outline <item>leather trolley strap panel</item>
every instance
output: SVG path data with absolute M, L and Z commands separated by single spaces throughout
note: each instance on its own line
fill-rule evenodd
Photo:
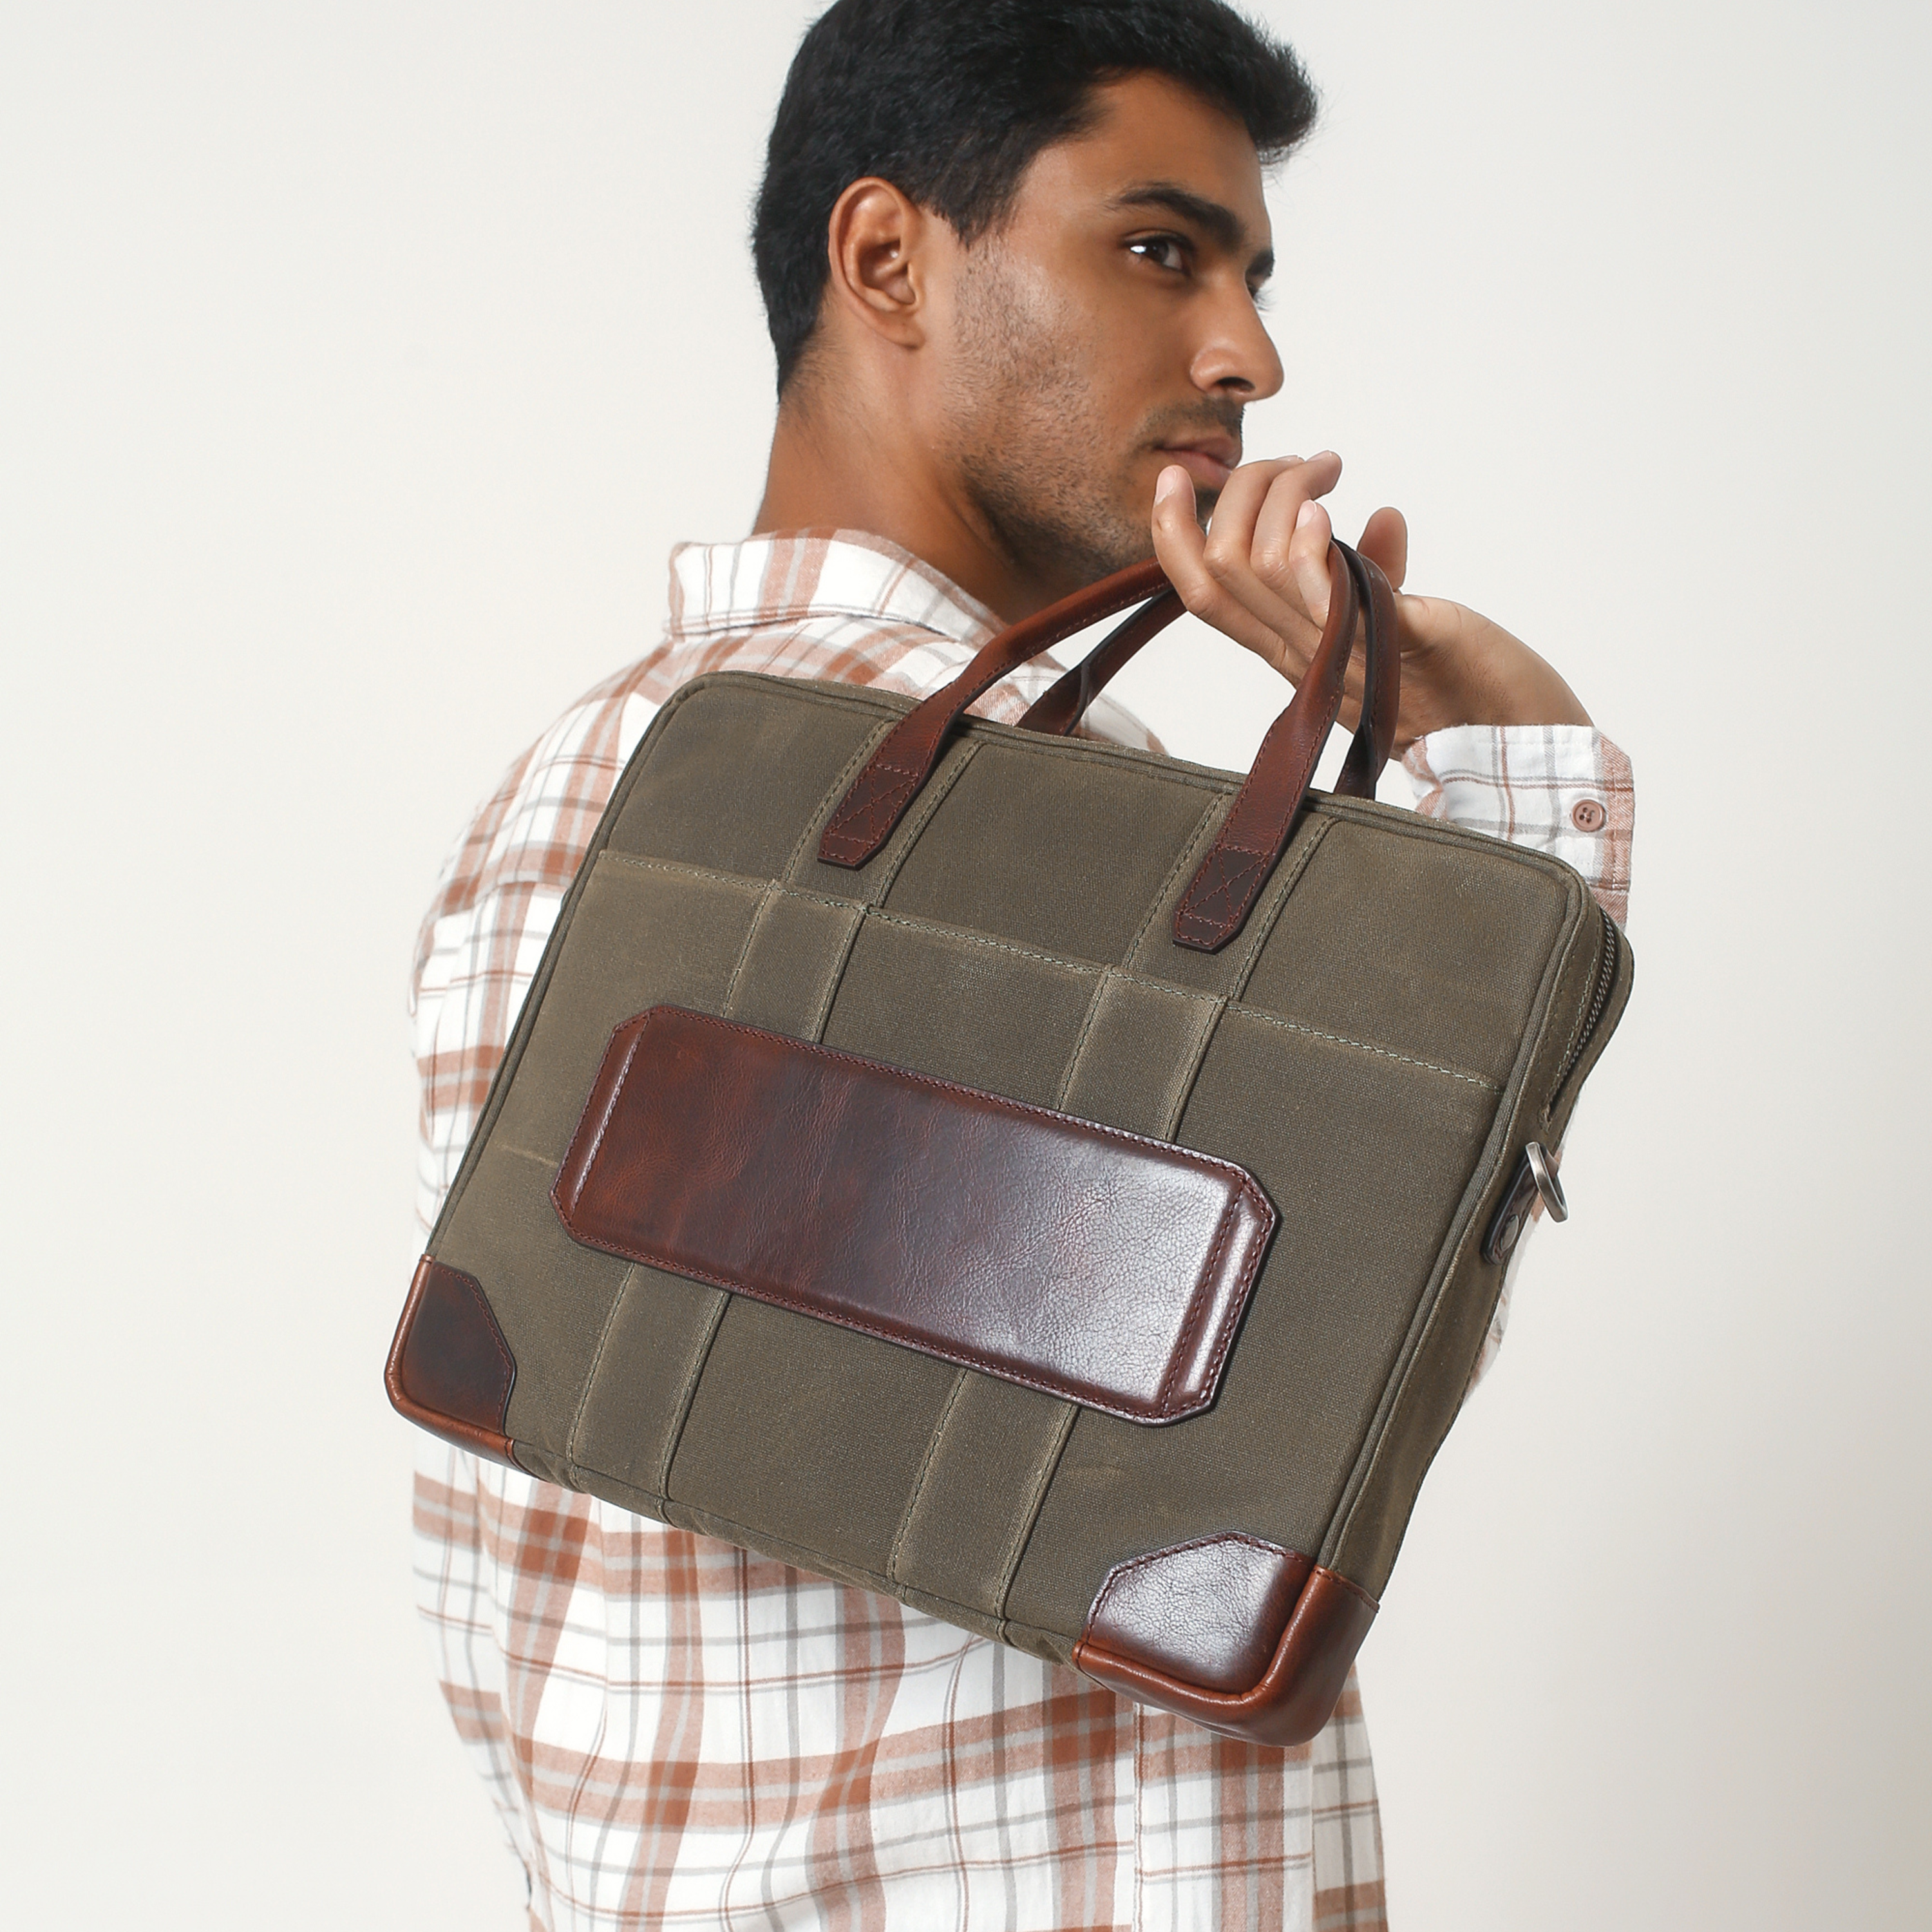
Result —
M 552 1192 L 562 1225 L 577 1241 L 857 1330 L 1142 1424 L 1167 1424 L 1212 1404 L 1228 1349 L 1276 1223 L 1274 1208 L 1244 1168 L 1200 1154 L 731 1022 L 661 1005 L 624 1023 L 613 1036 Z

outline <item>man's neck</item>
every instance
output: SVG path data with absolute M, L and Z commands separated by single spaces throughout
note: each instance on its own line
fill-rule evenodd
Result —
M 1053 602 L 1061 592 L 1018 563 L 999 544 L 989 527 L 947 483 L 904 424 L 866 422 L 856 413 L 834 421 L 830 404 L 811 410 L 789 398 L 782 403 L 773 439 L 765 492 L 754 521 L 752 535 L 806 528 L 853 530 L 885 538 L 916 556 L 1011 623 Z

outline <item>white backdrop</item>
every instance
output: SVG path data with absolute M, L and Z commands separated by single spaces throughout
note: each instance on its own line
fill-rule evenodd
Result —
M 521 1887 L 441 1710 L 409 1605 L 406 1429 L 384 1406 L 378 1370 L 415 1250 L 404 985 L 414 927 L 445 847 L 504 764 L 572 696 L 655 639 L 670 542 L 740 533 L 759 494 L 772 381 L 744 236 L 766 126 L 807 6 L 792 4 L 0 4 L 0 602 L 6 814 L 4 1303 L 12 1462 L 3 1505 L 7 1916 L 37 1926 L 514 1928 Z M 1255 413 L 1250 450 L 1340 448 L 1345 526 L 1386 500 L 1411 513 L 1414 583 L 1491 612 L 1553 658 L 1637 769 L 1636 998 L 1570 1144 L 1571 1225 L 1540 1234 L 1502 1360 L 1441 1457 L 1364 1663 L 1397 1932 L 1913 1926 L 1928 1922 L 1927 1279 L 1922 1232 L 1924 619 L 1928 14 L 1903 1 L 1273 4 L 1325 91 L 1324 127 L 1275 191 L 1286 393 Z M 1242 764 L 1280 693 L 1261 667 L 1198 635 L 1150 655 L 1124 692 L 1186 754 Z

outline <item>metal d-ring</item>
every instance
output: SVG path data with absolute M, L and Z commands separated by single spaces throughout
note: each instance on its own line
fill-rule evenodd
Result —
M 1538 1194 L 1541 1198 L 1546 1211 L 1553 1222 L 1562 1222 L 1568 1218 L 1568 1202 L 1555 1168 L 1541 1144 L 1533 1141 L 1526 1144 L 1523 1154 Z
M 1558 1222 L 1568 1220 L 1568 1203 L 1552 1162 L 1542 1144 L 1532 1141 L 1526 1146 L 1508 1190 L 1498 1206 L 1486 1235 L 1482 1251 L 1484 1259 L 1496 1265 L 1506 1263 L 1528 1225 L 1534 1202 L 1540 1198 L 1551 1219 Z

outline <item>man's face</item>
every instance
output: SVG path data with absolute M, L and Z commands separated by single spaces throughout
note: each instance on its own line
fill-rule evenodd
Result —
M 1096 122 L 1082 135 L 1043 149 L 1023 176 L 1009 220 L 962 253 L 940 396 L 941 458 L 1015 560 L 1070 588 L 1152 554 L 1149 523 L 1154 483 L 1161 470 L 1178 462 L 1192 472 L 1204 515 L 1240 457 L 1242 406 L 1279 388 L 1282 367 L 1257 313 L 1255 296 L 1273 264 L 1258 156 L 1241 124 L 1166 78 L 1138 74 L 1097 90 Z

